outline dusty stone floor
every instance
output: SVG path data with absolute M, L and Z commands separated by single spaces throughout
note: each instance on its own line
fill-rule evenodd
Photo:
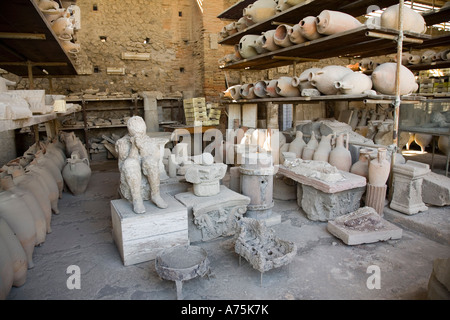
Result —
M 432 269 L 433 259 L 450 257 L 450 207 L 431 208 L 426 212 L 415 215 L 424 217 L 420 223 L 438 219 L 440 223 L 432 228 L 439 228 L 445 237 L 433 240 L 425 231 L 404 228 L 402 239 L 363 245 L 348 246 L 327 231 L 325 222 L 309 221 L 294 201 L 284 201 L 276 200 L 275 211 L 282 215 L 282 223 L 273 227 L 279 237 L 297 243 L 298 253 L 290 265 L 268 271 L 262 277 L 244 259 L 239 266 L 239 259 L 234 250 L 233 237 L 195 244 L 207 250 L 212 274 L 209 278 L 197 278 L 184 282 L 182 289 L 185 300 L 307 300 L 401 300 L 408 299 L 419 300 L 426 299 L 428 282 Z M 52 233 L 48 234 L 44 244 L 35 248 L 34 255 L 35 268 L 29 270 L 26 283 L 21 287 L 11 289 L 8 300 L 173 300 L 177 298 L 175 282 L 160 279 L 155 269 L 154 261 L 124 267 L 111 235 L 111 222 L 110 201 L 118 198 L 117 189 L 119 181 L 117 162 L 113 160 L 92 161 L 92 175 L 88 189 L 83 195 L 77 197 L 65 192 L 59 202 L 60 214 L 52 217 Z M 81 288 L 69 290 L 66 283 L 69 277 L 67 270 L 72 265 L 79 266 L 81 274 Z M 366 273 L 370 266 L 380 267 L 380 289 L 369 289 L 366 282 L 373 273 Z M 435 170 L 443 170 L 440 163 Z M 401 219 L 395 223 L 401 227 Z

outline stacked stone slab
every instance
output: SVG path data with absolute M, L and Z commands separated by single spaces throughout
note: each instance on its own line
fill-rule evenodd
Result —
M 430 172 L 423 176 L 422 189 L 422 198 L 423 202 L 430 205 L 441 206 L 445 206 L 450 205 L 450 178 L 430 171 Z

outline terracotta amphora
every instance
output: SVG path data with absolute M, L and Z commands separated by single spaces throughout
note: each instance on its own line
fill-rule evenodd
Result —
M 359 151 L 359 158 L 351 167 L 350 172 L 364 177 L 367 179 L 368 177 L 369 172 L 370 154 L 372 152 L 370 149 L 362 148 Z
M 46 227 L 47 233 L 51 233 L 52 229 L 51 228 L 52 210 L 50 202 L 48 195 L 48 190 L 44 189 L 39 181 L 34 177 L 30 174 L 26 174 L 22 171 L 16 170 L 18 171 L 13 172 L 13 182 L 19 187 L 32 193 L 37 201 L 39 206 L 44 214 L 46 222 Z M 39 209 L 36 207 L 36 212 Z
M 36 234 L 36 246 L 40 245 L 45 242 L 47 232 L 47 228 L 46 217 L 34 195 L 28 190 L 24 188 L 19 187 L 15 185 L 11 176 L 8 176 L 1 178 L 0 184 L 3 190 L 9 191 L 12 193 L 26 205 L 33 218 Z
M 306 89 L 315 89 L 315 87 L 310 83 L 309 78 L 309 74 L 312 72 L 316 72 L 320 70 L 320 68 L 312 67 L 314 68 L 309 68 L 303 71 L 298 77 L 294 77 L 292 81 L 292 85 L 298 87 L 300 91 L 301 90 Z
M 276 93 L 280 96 L 289 97 L 293 97 L 300 96 L 300 92 L 298 88 L 292 85 L 292 77 L 280 77 L 277 82 L 276 89 Z
M 0 240 L 6 247 L 8 252 L 2 252 L 5 248 L 0 246 L 0 254 L 1 256 L 5 255 L 9 253 L 11 259 L 13 264 L 13 279 L 12 286 L 19 287 L 23 285 L 26 281 L 28 265 L 26 253 L 17 237 L 14 232 L 11 228 L 7 223 L 5 219 L 0 218 Z
M 74 195 L 78 195 L 84 193 L 88 186 L 91 175 L 91 170 L 88 163 L 86 158 L 80 159 L 78 155 L 75 153 L 67 160 L 67 164 L 64 168 L 62 173 L 65 181 L 69 189 Z
M 421 149 L 422 154 L 423 153 L 425 152 L 425 148 L 430 144 L 433 138 L 433 135 L 429 134 L 426 134 L 416 133 L 414 137 L 414 139 L 415 143 L 419 145 Z
M 331 139 L 333 135 L 333 134 L 326 135 L 328 136 L 322 135 L 322 136 L 317 148 L 316 149 L 313 155 L 313 160 L 320 161 L 328 162 L 329 156 L 330 153 L 332 148 L 331 145 Z
M 42 187 L 48 190 L 48 195 L 50 202 L 52 210 L 55 214 L 59 214 L 58 203 L 59 196 L 59 192 L 57 184 L 50 172 L 43 167 L 39 166 L 36 160 L 33 160 L 33 162 L 25 168 L 25 171 L 33 176 L 40 182 Z
M 254 47 L 254 44 L 256 40 L 257 40 L 259 36 L 257 35 L 245 35 L 240 39 L 239 44 L 239 53 L 242 57 L 246 59 L 258 55 L 258 53 Z
M 297 5 L 306 1 L 307 0 L 279 0 L 282 1 L 287 4 L 291 6 L 293 6 Z
M 260 81 L 259 81 L 254 84 L 254 87 L 253 91 L 256 96 L 260 98 L 266 98 L 267 96 L 266 89 L 268 82 L 269 81 L 262 80 Z
M 301 158 L 303 150 L 306 145 L 305 141 L 303 139 L 303 132 L 301 131 L 296 131 L 296 136 L 294 140 L 290 143 L 288 152 L 292 152 L 295 153 L 296 157 L 297 158 Z
M 382 64 L 375 68 L 371 76 L 373 84 L 373 88 L 381 94 L 392 95 L 396 94 L 395 83 L 397 63 L 386 62 Z M 415 92 L 418 88 L 414 75 L 406 66 L 400 65 L 400 95 L 406 95 Z
M 335 82 L 335 87 L 338 89 L 340 94 L 348 95 L 351 94 L 353 95 L 358 94 L 363 94 L 366 90 L 371 90 L 373 85 L 370 77 L 365 74 L 357 72 L 347 73 L 341 80 Z
M 292 27 L 288 25 L 282 24 L 275 29 L 274 40 L 275 44 L 281 47 L 288 47 L 293 45 L 293 44 L 290 40 L 289 34 L 291 31 Z
M 64 17 L 60 17 L 52 22 L 51 27 L 60 40 L 72 40 L 74 32 L 74 27 L 73 29 L 72 21 L 68 18 Z
M 290 42 L 294 44 L 300 44 L 305 42 L 309 40 L 305 38 L 300 31 L 301 28 L 299 24 L 295 24 L 293 27 L 288 30 L 288 34 Z
M 6 299 L 10 292 L 14 281 L 14 277 L 13 260 L 10 253 L 6 243 L 0 237 L 0 300 L 6 300 Z
M 0 194 L 0 218 L 2 218 L 6 221 L 18 238 L 25 252 L 26 252 L 28 268 L 34 268 L 33 257 L 34 248 L 36 243 L 36 232 L 33 218 L 26 204 L 18 197 L 10 191 L 2 191 Z
M 248 21 L 251 21 L 251 23 L 259 23 L 268 19 L 276 14 L 276 8 L 277 4 L 278 4 L 276 0 L 258 0 L 243 9 L 243 16 L 245 16 Z
M 265 48 L 264 47 L 265 42 L 264 35 L 262 35 L 260 36 L 254 40 L 254 44 L 252 45 L 255 50 L 256 50 L 258 54 L 260 54 L 268 52 L 269 51 Z
M 238 32 L 242 31 L 243 30 L 248 27 L 247 23 L 247 19 L 246 21 L 245 17 L 241 17 L 236 23 L 235 21 L 235 27 Z
M 337 11 L 327 10 L 323 10 L 316 18 L 316 24 L 318 33 L 325 35 L 330 35 L 343 32 L 360 27 L 362 23 L 352 16 L 346 13 L 341 12 Z
M 277 94 L 276 90 L 278 79 L 274 79 L 269 81 L 266 87 L 266 92 L 269 97 L 279 97 L 278 92 Z
M 318 71 L 309 73 L 308 78 L 312 86 L 313 86 L 323 94 L 328 95 L 334 95 L 338 94 L 338 90 L 335 86 L 335 82 L 341 80 L 344 76 L 353 72 L 352 70 L 343 66 L 334 65 L 330 65 L 322 68 Z
M 369 182 L 372 186 L 376 186 L 381 187 L 385 185 L 388 179 L 390 172 L 390 165 L 389 160 L 388 162 L 386 158 L 387 152 L 387 148 L 377 148 L 377 157 L 369 162 L 369 171 L 368 178 Z
M 49 172 L 50 172 L 57 185 L 59 193 L 59 198 L 63 197 L 62 196 L 62 192 L 64 187 L 64 182 L 61 171 L 58 168 L 58 164 L 56 159 L 49 154 L 48 153 L 44 154 L 41 150 L 36 153 L 36 158 L 37 164 L 45 169 Z
M 344 133 L 338 135 L 336 139 L 336 146 L 331 151 L 329 155 L 329 163 L 334 166 L 338 169 L 344 171 L 349 172 L 352 165 L 352 159 L 350 151 L 348 149 L 349 144 L 348 141 L 348 134 L 346 134 L 347 138 L 346 141 L 346 145 L 344 145 Z
M 311 134 L 311 138 L 303 149 L 301 158 L 304 160 L 312 160 L 315 151 L 318 146 L 318 142 L 315 136 L 314 130 Z
M 81 46 L 79 43 L 75 43 L 71 41 L 67 40 L 61 40 L 60 43 L 63 49 L 66 53 L 72 54 L 76 54 L 80 52 L 81 50 Z
M 438 141 L 438 146 L 439 150 L 445 154 L 446 155 L 448 155 L 449 151 L 450 151 L 449 146 L 449 137 L 447 136 L 439 136 Z
M 304 38 L 308 39 L 309 40 L 314 40 L 319 38 L 323 36 L 317 31 L 316 18 L 315 16 L 308 16 L 300 20 L 299 24 L 300 28 L 300 32 Z
M 55 10 L 60 8 L 58 2 L 50 0 L 39 0 L 38 2 L 38 6 L 40 10 Z
M 277 29 L 272 29 L 274 30 L 269 30 L 265 32 L 262 33 L 263 39 L 262 37 L 263 44 L 263 48 L 269 51 L 275 51 L 280 49 L 283 47 L 281 47 L 276 44 L 275 45 L 274 37 L 276 30 Z
M 250 84 L 243 84 L 240 88 L 240 94 L 242 98 L 247 99 L 253 99 L 257 96 L 254 93 L 254 84 L 252 83 L 248 83 Z
M 406 31 L 420 33 L 425 33 L 427 29 L 425 20 L 422 15 L 414 10 L 407 6 L 403 6 L 403 13 L 402 11 L 403 19 L 402 23 L 403 25 L 403 31 Z M 389 7 L 384 10 L 380 18 L 380 22 L 381 26 L 385 28 L 394 29 L 398 30 L 400 28 L 398 26 L 399 4 L 396 4 Z

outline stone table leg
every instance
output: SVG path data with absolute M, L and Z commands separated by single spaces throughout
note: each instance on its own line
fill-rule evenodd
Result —
M 175 283 L 176 283 L 177 295 L 177 300 L 183 300 L 182 287 L 182 281 L 180 280 L 176 280 Z

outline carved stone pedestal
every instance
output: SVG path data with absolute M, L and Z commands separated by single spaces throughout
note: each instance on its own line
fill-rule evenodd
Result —
M 217 195 L 209 196 L 196 196 L 192 191 L 176 194 L 175 198 L 180 202 L 187 207 L 188 215 L 188 222 L 189 238 L 190 242 L 207 241 L 215 239 L 224 236 L 230 236 L 235 234 L 237 227 L 237 222 L 245 213 L 250 202 L 250 198 L 241 194 L 234 192 L 221 184 L 220 191 Z
M 428 208 L 422 200 L 422 187 L 423 177 L 430 172 L 429 165 L 409 160 L 404 164 L 394 165 L 393 172 L 394 172 L 393 179 L 393 193 L 392 200 L 390 204 L 390 208 L 409 215 L 415 214 L 419 212 L 428 210 Z

